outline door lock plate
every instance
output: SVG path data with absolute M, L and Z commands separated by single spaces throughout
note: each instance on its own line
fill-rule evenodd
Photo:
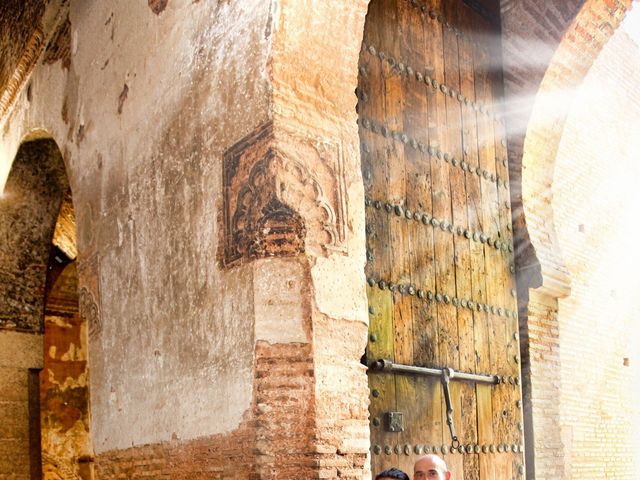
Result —
M 400 432 L 404 431 L 404 418 L 402 412 L 386 412 L 386 423 L 387 431 L 392 432 Z

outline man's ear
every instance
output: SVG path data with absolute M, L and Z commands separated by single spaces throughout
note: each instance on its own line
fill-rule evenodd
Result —
M 450 480 L 451 476 L 451 472 L 449 471 L 448 470 L 445 474 L 445 480 Z

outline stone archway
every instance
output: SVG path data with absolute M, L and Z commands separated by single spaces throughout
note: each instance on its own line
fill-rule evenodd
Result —
M 512 102 L 532 103 L 525 109 L 524 118 L 511 118 L 515 130 L 510 133 L 510 152 L 521 158 L 511 158 L 511 177 L 513 182 L 514 232 L 516 242 L 523 379 L 523 391 L 527 453 L 528 477 L 562 474 L 566 460 L 563 441 L 559 427 L 560 405 L 556 402 L 548 403 L 545 399 L 559 397 L 561 385 L 556 381 L 550 381 L 548 374 L 559 370 L 558 299 L 568 296 L 571 290 L 571 279 L 558 244 L 552 206 L 552 189 L 555 162 L 567 115 L 577 89 L 596 58 L 623 19 L 632 1 L 624 0 L 611 2 L 594 0 L 584 2 L 568 27 L 551 58 L 534 97 L 521 99 L 511 98 Z
M 75 217 L 71 192 L 63 159 L 56 143 L 48 138 L 24 142 L 18 150 L 0 200 L 0 234 L 3 239 L 0 249 L 0 291 L 5 301 L 0 308 L 0 342 L 15 345 L 0 360 L 3 381 L 13 388 L 2 392 L 3 400 L 11 402 L 13 418 L 2 420 L 13 426 L 2 432 L 15 447 L 10 466 L 0 463 L 0 471 L 13 474 L 20 478 L 56 478 L 57 472 L 71 472 L 78 478 L 92 478 L 88 383 L 87 346 L 87 322 L 80 316 L 78 283 Z

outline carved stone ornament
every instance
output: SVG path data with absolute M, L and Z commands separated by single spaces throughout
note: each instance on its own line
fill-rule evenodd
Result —
M 98 306 L 91 292 L 86 288 L 84 287 L 79 290 L 79 307 L 81 318 L 87 322 L 89 335 L 90 337 L 94 337 L 98 335 L 102 329 L 102 323 Z
M 311 144 L 296 138 L 282 146 L 276 147 L 272 124 L 269 123 L 243 139 L 226 152 L 223 164 L 224 197 L 223 210 L 223 250 L 219 256 L 223 265 L 227 267 L 252 259 L 276 256 L 296 256 L 306 251 L 319 252 L 329 249 L 343 249 L 346 238 L 345 224 L 346 210 L 344 198 L 344 186 L 340 183 L 343 176 L 339 149 L 317 142 Z M 308 166 L 309 161 L 315 166 L 314 170 Z

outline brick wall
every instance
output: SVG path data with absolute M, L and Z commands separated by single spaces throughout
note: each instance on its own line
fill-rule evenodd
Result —
M 604 48 L 580 87 L 566 123 L 556 162 L 553 204 L 559 243 L 572 279 L 572 294 L 558 303 L 559 349 L 555 359 L 561 361 L 560 418 L 567 465 L 566 478 L 636 479 L 640 470 L 640 409 L 637 399 L 640 388 L 640 329 L 636 301 L 640 286 L 636 273 L 640 267 L 640 254 L 637 248 L 639 197 L 636 183 L 640 175 L 638 162 L 640 115 L 640 49 L 620 28 Z M 629 366 L 624 366 L 624 358 L 629 358 Z
M 97 478 L 136 478 L 143 476 L 159 479 L 193 480 L 198 479 L 233 479 L 316 478 L 319 462 L 312 446 L 315 435 L 313 408 L 313 366 L 310 344 L 270 344 L 260 341 L 256 347 L 254 369 L 255 379 L 252 406 L 238 428 L 226 434 L 203 437 L 195 440 L 182 441 L 176 436 L 172 441 L 107 452 L 96 457 Z

